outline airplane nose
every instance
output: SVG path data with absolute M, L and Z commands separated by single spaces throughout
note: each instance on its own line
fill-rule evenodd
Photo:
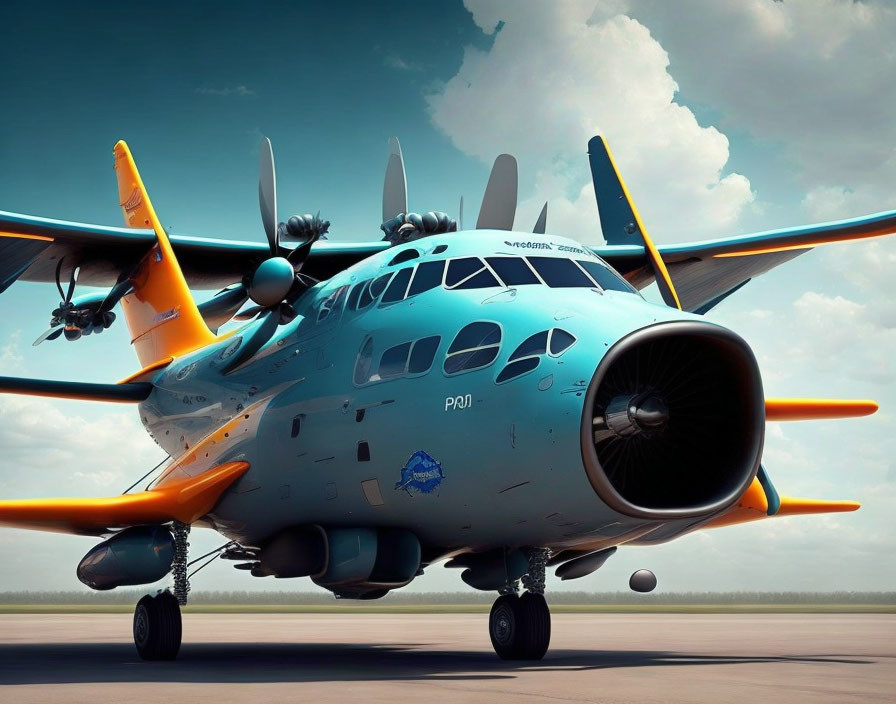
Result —
M 645 327 L 621 338 L 601 359 L 586 395 L 581 438 L 585 470 L 597 494 L 611 508 L 626 515 L 648 518 L 699 517 L 713 513 L 733 503 L 747 488 L 758 470 L 764 436 L 764 401 L 759 370 L 751 350 L 741 338 L 723 327 L 698 321 L 673 321 Z

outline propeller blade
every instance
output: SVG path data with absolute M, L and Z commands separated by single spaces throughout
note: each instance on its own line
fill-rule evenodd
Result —
M 460 196 L 459 211 L 459 215 L 458 220 L 459 228 L 462 232 L 464 230 L 463 209 L 464 203 L 464 199 L 462 195 Z
M 126 272 L 122 272 L 119 276 L 115 284 L 109 291 L 97 310 L 98 315 L 113 309 L 118 303 L 132 288 L 130 273 Z
M 233 316 L 233 319 L 237 321 L 247 321 L 252 319 L 266 309 L 262 306 L 254 306 L 239 312 Z
M 31 345 L 35 347 L 37 346 L 46 340 L 53 340 L 59 337 L 63 332 L 64 328 L 60 327 L 54 327 L 56 328 L 51 328 L 46 331 L 35 340 Z
M 55 280 L 56 284 L 60 297 L 60 301 L 64 302 L 65 298 L 65 294 L 62 288 L 60 279 L 61 275 L 61 269 L 64 261 L 64 257 L 61 257 L 58 262 L 56 267 L 55 274 Z
M 546 202 L 543 207 L 533 230 L 533 234 L 545 234 L 546 230 L 546 221 L 547 215 L 548 203 Z
M 80 272 L 80 266 L 75 266 L 72 270 L 66 296 L 64 300 L 68 303 L 71 301 Z
M 671 307 L 681 309 L 681 305 L 667 268 L 642 222 L 641 218 L 615 163 L 606 141 L 600 136 L 595 136 L 589 142 L 588 149 L 589 159 L 602 227 L 609 244 L 619 244 L 623 242 L 622 237 L 627 237 L 626 243 L 635 244 L 640 237 L 642 241 L 660 293 L 665 303 Z
M 388 159 L 383 188 L 382 221 L 386 222 L 401 213 L 407 213 L 407 185 L 403 157 L 399 141 L 396 137 L 390 137 L 389 142 L 390 155 Z
M 262 141 L 259 154 L 259 202 L 262 220 L 272 256 L 279 256 L 279 247 L 276 192 L 276 181 L 274 161 L 271 142 L 266 136 Z
M 242 345 L 237 351 L 227 362 L 223 370 L 225 374 L 234 369 L 253 356 L 269 341 L 276 331 L 280 321 L 280 311 L 278 306 L 273 309 L 269 309 L 259 318 L 259 322 L 243 341 Z
M 500 154 L 495 161 L 489 178 L 477 221 L 476 229 L 512 230 L 516 212 L 518 192 L 518 171 L 516 159 L 508 154 Z
M 216 330 L 232 319 L 249 297 L 242 283 L 234 287 L 223 291 L 207 301 L 197 306 L 199 311 L 209 328 Z

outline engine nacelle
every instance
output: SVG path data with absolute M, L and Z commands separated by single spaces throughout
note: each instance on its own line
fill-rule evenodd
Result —
M 80 562 L 77 569 L 77 577 L 83 583 L 94 590 L 110 590 L 116 587 L 148 584 L 159 580 L 169 573 L 174 556 L 175 546 L 174 539 L 168 528 L 161 526 L 136 526 L 125 529 L 91 549 Z
M 283 578 L 309 576 L 317 584 L 345 598 L 378 598 L 392 589 L 406 585 L 417 575 L 421 560 L 421 549 L 419 541 L 413 533 L 403 529 L 379 528 L 323 528 L 319 526 L 290 527 L 277 535 L 262 548 L 259 555 L 259 564 L 252 570 L 256 576 L 272 576 Z

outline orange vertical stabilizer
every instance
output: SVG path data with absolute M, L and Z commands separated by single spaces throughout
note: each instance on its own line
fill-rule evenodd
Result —
M 158 241 L 140 263 L 132 277 L 134 292 L 122 298 L 122 307 L 140 364 L 146 367 L 166 358 L 177 357 L 215 341 L 216 337 L 208 328 L 193 299 L 167 236 L 154 211 L 131 154 L 125 142 L 120 140 L 114 148 L 120 202 L 123 212 L 126 226 L 136 228 L 153 228 Z

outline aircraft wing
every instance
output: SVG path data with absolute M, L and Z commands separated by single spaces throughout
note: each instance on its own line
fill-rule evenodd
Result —
M 79 282 L 86 286 L 109 287 L 114 285 L 120 273 L 137 264 L 156 241 L 154 230 L 113 227 L 49 219 L 0 211 L 0 294 L 17 280 L 54 283 L 56 263 L 62 257 L 81 266 Z M 193 237 L 187 235 L 171 234 L 169 238 L 190 287 L 194 289 L 216 289 L 240 281 L 244 275 L 271 255 L 267 243 Z M 357 243 L 322 241 L 313 246 L 302 272 L 322 280 L 389 246 L 388 242 L 377 241 Z
M 847 220 L 684 244 L 658 245 L 658 249 L 667 267 L 684 310 L 703 314 L 746 284 L 753 278 L 821 244 L 869 238 L 896 233 L 896 210 Z M 635 286 L 642 288 L 653 282 L 653 274 L 641 245 L 607 245 L 592 248 L 594 252 L 605 259 Z
M 0 501 L 0 525 L 17 528 L 86 535 L 103 535 L 116 528 L 145 524 L 158 524 L 175 520 L 190 524 L 212 510 L 226 489 L 248 470 L 249 463 L 241 461 L 223 463 L 196 476 L 170 482 L 147 491 L 104 498 L 62 498 L 11 500 Z

